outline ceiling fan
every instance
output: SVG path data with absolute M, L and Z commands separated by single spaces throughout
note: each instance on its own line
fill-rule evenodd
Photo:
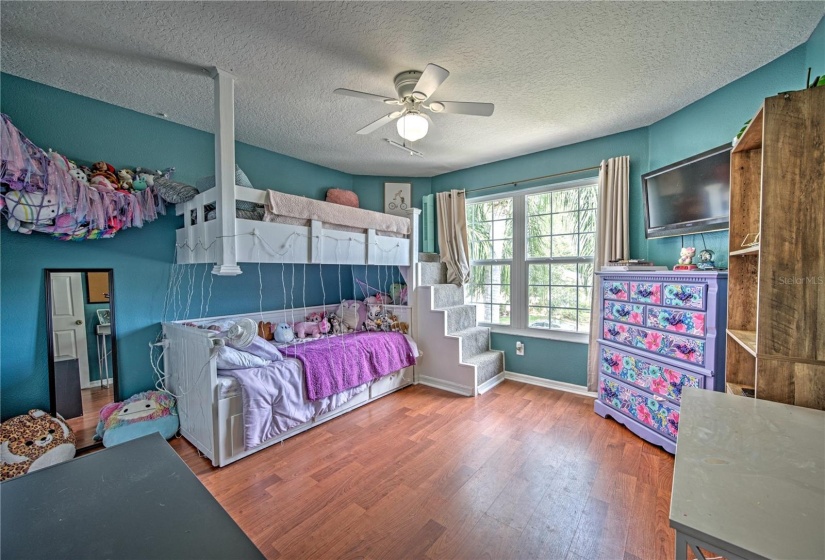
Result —
M 368 134 L 377 130 L 392 121 L 397 120 L 397 131 L 403 139 L 413 142 L 422 138 L 427 134 L 431 118 L 422 109 L 437 113 L 445 113 L 484 116 L 491 116 L 494 110 L 494 105 L 490 103 L 444 101 L 430 101 L 431 96 L 450 74 L 447 70 L 430 62 L 423 72 L 411 70 L 402 72 L 395 76 L 394 83 L 398 97 L 396 98 L 341 88 L 334 90 L 337 94 L 380 101 L 388 105 L 398 105 L 399 109 L 379 119 L 357 131 L 358 134 Z

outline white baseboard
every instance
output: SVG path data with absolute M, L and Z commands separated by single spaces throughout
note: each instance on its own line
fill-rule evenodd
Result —
M 474 396 L 473 388 L 465 386 L 455 383 L 427 376 L 419 375 L 418 378 L 418 383 L 424 385 L 443 390 L 465 396 Z
M 598 397 L 597 393 L 588 391 L 586 387 L 564 382 L 557 381 L 513 372 L 505 371 L 504 375 L 506 379 L 529 384 L 563 391 L 577 394 L 593 398 Z
M 482 394 L 493 388 L 505 380 L 505 372 L 503 372 L 481 384 L 478 388 L 478 395 Z

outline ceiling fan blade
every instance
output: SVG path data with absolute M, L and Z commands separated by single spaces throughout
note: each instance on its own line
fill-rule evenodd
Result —
M 442 83 L 446 80 L 449 75 L 449 71 L 430 62 L 425 69 L 417 82 L 412 95 L 416 100 L 423 101 L 429 98 Z
M 378 101 L 386 103 L 399 103 L 396 99 L 390 97 L 367 93 L 343 88 L 334 89 L 334 93 L 341 95 Z
M 357 133 L 362 135 L 369 134 L 382 127 L 392 121 L 400 117 L 403 113 L 402 111 L 398 111 L 387 115 L 379 119 L 357 131 Z
M 479 116 L 491 116 L 494 111 L 494 104 L 488 103 L 466 102 L 441 101 L 437 102 L 432 102 L 427 108 L 436 113 L 444 113 L 459 114 Z

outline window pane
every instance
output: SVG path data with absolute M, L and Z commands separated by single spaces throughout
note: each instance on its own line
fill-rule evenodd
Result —
M 586 287 L 578 287 L 578 305 L 579 309 L 590 309 L 592 300 L 592 288 Z
M 492 305 L 492 316 L 489 322 L 494 324 L 509 325 L 510 323 L 510 305 Z
M 551 327 L 555 329 L 574 331 L 577 329 L 577 314 L 576 309 L 563 309 L 551 308 Z
M 533 258 L 538 257 L 551 257 L 551 237 L 547 237 L 532 237 L 528 239 L 528 255 Z
M 550 292 L 549 288 L 545 286 L 529 286 L 528 291 L 528 304 L 531 306 L 549 306 Z
M 551 233 L 552 215 L 549 214 L 545 215 L 541 215 L 528 217 L 527 222 L 527 226 L 528 236 L 532 237 L 550 235 Z
M 502 240 L 496 240 L 492 242 L 493 247 L 492 256 L 493 259 L 505 259 L 512 258 L 512 239 L 504 239 Z
M 580 309 L 578 315 L 578 332 L 585 332 L 589 331 L 590 325 L 590 317 L 591 315 L 589 311 Z
M 547 213 L 551 212 L 551 193 L 541 193 L 543 194 L 529 195 L 526 197 L 527 201 L 527 212 L 528 216 L 539 214 Z
M 551 279 L 553 285 L 560 285 L 575 286 L 577 282 L 577 264 L 553 264 L 551 271 Z
M 579 220 L 578 231 L 583 233 L 584 232 L 595 232 L 596 224 L 596 210 L 587 210 L 578 213 L 579 215 Z
M 578 189 L 565 189 L 567 190 L 555 191 L 552 194 L 552 211 L 555 213 L 574 211 L 578 209 Z
M 491 303 L 510 304 L 510 299 L 509 286 L 493 285 L 491 287 Z
M 579 250 L 579 256 L 594 256 L 595 248 L 595 239 L 594 234 L 590 233 L 580 235 L 579 240 L 580 245 Z
M 563 287 L 553 286 L 551 289 L 551 305 L 554 307 L 564 307 L 577 308 L 577 295 L 575 287 Z
M 553 214 L 552 217 L 552 233 L 555 235 L 573 233 L 577 232 L 577 224 L 578 218 L 576 212 L 563 212 L 565 213 Z
M 550 281 L 550 266 L 546 264 L 531 264 L 528 268 L 529 285 L 549 285 Z
M 593 272 L 594 266 L 592 262 L 590 263 L 583 263 L 578 265 L 578 285 L 586 287 L 591 287 L 593 284 Z
M 584 187 L 580 189 L 580 208 L 597 208 L 597 185 L 592 186 Z
M 472 244 L 471 255 L 472 260 L 483 260 L 492 258 L 492 243 L 487 240 Z
M 535 328 L 550 328 L 550 310 L 546 307 L 529 307 L 529 317 L 528 326 Z
M 577 235 L 558 235 L 552 237 L 552 257 L 573 257 L 577 256 L 578 247 L 577 246 Z

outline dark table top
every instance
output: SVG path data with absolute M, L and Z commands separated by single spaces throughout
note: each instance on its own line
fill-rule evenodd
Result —
M 241 559 L 264 558 L 260 552 L 174 451 L 159 434 L 153 434 L 4 482 L 0 486 L 0 556 L 5 560 L 20 558 L 93 559 Z

